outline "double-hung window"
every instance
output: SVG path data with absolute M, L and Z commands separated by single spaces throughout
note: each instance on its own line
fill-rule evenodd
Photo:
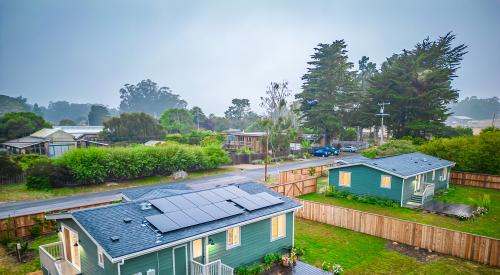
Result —
M 234 227 L 227 230 L 227 241 L 226 248 L 229 249 L 239 246 L 241 242 L 240 241 L 240 227 Z
M 382 175 L 381 178 L 381 182 L 380 186 L 381 188 L 385 188 L 390 189 L 391 187 L 391 176 L 386 175 Z
M 339 173 L 339 186 L 350 187 L 351 185 L 351 172 L 341 171 Z
M 98 261 L 98 265 L 102 268 L 104 268 L 104 255 L 103 251 L 99 246 L 97 250 Z
M 276 216 L 271 219 L 271 241 L 286 237 L 286 216 L 287 215 L 283 214 L 282 215 Z

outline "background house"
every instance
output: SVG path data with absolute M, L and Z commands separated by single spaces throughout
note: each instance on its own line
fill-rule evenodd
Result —
M 244 184 L 193 191 L 179 185 L 159 190 L 134 190 L 124 195 L 129 202 L 51 215 L 46 218 L 57 220 L 60 228 L 60 242 L 40 247 L 41 264 L 44 274 L 63 268 L 69 269 L 69 274 L 201 274 L 201 270 L 208 268 L 215 274 L 232 274 L 235 267 L 261 261 L 266 254 L 290 249 L 293 245 L 294 223 L 294 211 L 302 206 L 292 200 L 275 193 L 256 183 Z M 51 257 L 57 252 L 61 257 Z
M 225 148 L 230 151 L 237 151 L 245 147 L 251 150 L 256 153 L 265 153 L 265 140 L 266 132 L 255 132 L 233 131 L 227 131 L 226 134 Z
M 338 162 L 339 165 L 329 168 L 329 185 L 334 187 L 338 190 L 345 190 L 356 195 L 367 196 L 375 196 L 396 201 L 402 206 L 417 207 L 421 207 L 423 204 L 432 200 L 435 191 L 448 188 L 450 169 L 455 163 L 449 161 L 427 155 L 420 153 L 411 153 L 381 158 L 371 159 L 360 156 L 348 157 Z

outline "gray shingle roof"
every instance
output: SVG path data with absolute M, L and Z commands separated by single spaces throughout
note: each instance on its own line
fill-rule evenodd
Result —
M 236 186 L 251 194 L 255 194 L 261 192 L 266 192 L 279 197 L 284 201 L 284 203 L 252 211 L 247 211 L 238 215 L 161 234 L 154 232 L 151 225 L 143 226 L 144 217 L 162 213 L 154 207 L 148 210 L 141 210 L 140 204 L 142 201 L 135 201 L 88 209 L 73 211 L 72 215 L 82 226 L 99 244 L 111 257 L 115 258 L 163 245 L 218 229 L 247 221 L 268 215 L 292 209 L 301 206 L 298 203 L 277 193 L 273 192 L 261 185 L 256 183 L 245 183 Z M 120 241 L 114 242 L 110 241 L 112 236 L 118 236 Z M 130 218 L 132 221 L 128 223 L 123 222 L 125 218 Z
M 47 139 L 43 138 L 34 137 L 30 136 L 25 136 L 27 137 L 23 137 L 16 139 L 10 140 L 6 142 L 2 143 L 2 144 L 7 146 L 19 148 L 23 148 L 31 146 L 37 144 L 47 141 L 49 141 Z
M 340 161 L 348 165 L 365 165 L 380 170 L 386 171 L 388 172 L 404 178 L 429 171 L 454 165 L 456 163 L 446 160 L 417 152 L 415 153 L 411 153 L 379 158 L 373 159 L 366 158 L 361 156 L 346 157 Z M 336 166 L 329 169 L 335 169 L 343 166 Z

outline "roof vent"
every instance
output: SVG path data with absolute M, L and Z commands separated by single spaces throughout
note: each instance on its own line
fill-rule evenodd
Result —
M 396 169 L 392 168 L 393 171 L 396 171 Z
M 126 223 L 130 223 L 132 220 L 133 219 L 127 217 L 122 220 Z
M 425 158 L 422 159 L 424 160 L 422 161 L 427 162 L 427 159 Z
M 143 202 L 140 204 L 141 210 L 146 210 L 151 209 L 151 204 L 147 202 Z
M 119 241 L 119 237 L 117 236 L 111 236 L 110 238 L 112 242 L 118 242 Z

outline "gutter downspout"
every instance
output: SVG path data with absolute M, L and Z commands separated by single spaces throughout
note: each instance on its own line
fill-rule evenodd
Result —
M 403 177 L 402 186 L 401 197 L 400 204 L 401 208 L 403 205 L 403 200 L 404 186 L 405 180 Z
M 117 263 L 118 271 L 118 275 L 121 275 L 121 267 L 124 263 L 125 260 L 123 258 L 120 263 L 119 261 L 118 265 Z

